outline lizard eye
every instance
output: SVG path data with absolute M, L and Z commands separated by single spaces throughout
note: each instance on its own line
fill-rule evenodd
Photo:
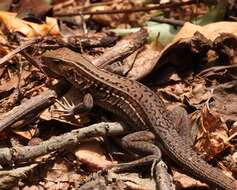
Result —
M 53 62 L 58 65 L 60 64 L 60 60 L 55 59 Z
M 63 63 L 59 60 L 55 59 L 54 61 L 53 59 L 54 65 L 55 67 L 59 67 L 60 68 L 62 64 Z
M 64 72 L 67 77 L 71 77 L 73 74 L 74 73 L 73 70 L 69 69 L 70 70 L 64 71 Z

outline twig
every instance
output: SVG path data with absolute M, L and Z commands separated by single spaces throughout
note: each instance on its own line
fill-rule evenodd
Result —
M 210 72 L 216 72 L 227 69 L 237 68 L 237 65 L 227 65 L 223 66 L 216 66 L 208 68 L 202 71 L 195 76 L 197 77 L 205 76 Z
M 185 21 L 173 19 L 163 18 L 155 17 L 151 17 L 150 20 L 153 21 L 161 23 L 165 23 L 170 24 L 176 26 L 183 26 L 185 22 Z
M 4 170 L 0 171 L 0 189 L 8 189 L 16 184 L 19 179 L 22 179 L 27 177 L 27 173 L 29 172 L 37 166 L 38 166 L 37 162 L 35 165 L 35 163 L 28 166 L 25 166 L 14 169 L 8 170 Z
M 146 30 L 145 29 L 141 29 L 141 30 L 126 37 L 121 40 L 114 46 L 106 50 L 103 55 L 99 56 L 99 57 L 94 59 L 92 62 L 99 67 L 103 67 L 118 60 L 120 60 L 126 57 L 131 54 L 139 48 L 144 45 L 147 39 L 148 34 Z
M 82 139 L 87 139 L 92 137 L 99 136 L 117 135 L 122 134 L 126 132 L 126 128 L 120 124 L 115 122 L 114 123 L 110 122 L 107 123 L 103 122 L 101 123 L 95 124 L 90 126 L 69 132 L 62 135 L 53 137 L 46 141 L 45 141 L 38 145 L 32 146 L 28 146 L 8 148 L 0 148 L 0 164 L 8 164 L 8 165 L 20 162 L 28 161 L 39 156 L 44 155 L 49 153 L 67 148 L 71 148 L 79 144 Z
M 50 89 L 46 91 L 41 94 L 31 98 L 20 105 L 12 109 L 12 110 L 1 116 L 0 125 L 0 131 L 1 131 L 8 127 L 12 125 L 16 122 L 22 119 L 25 119 L 23 118 L 32 114 L 32 117 L 36 116 L 39 113 L 44 109 L 48 107 L 54 103 L 55 98 L 59 97 L 66 93 L 66 92 L 70 87 L 70 86 L 67 82 L 62 80 L 62 81 L 55 86 L 55 90 Z
M 43 74 L 44 72 L 44 70 L 43 70 L 39 61 L 30 55 L 25 51 L 21 51 L 21 53 L 25 58 L 27 60 L 34 66 L 39 69 Z
M 15 56 L 15 55 L 28 47 L 29 47 L 38 42 L 40 42 L 38 41 L 42 39 L 37 38 L 32 40 L 31 40 L 20 46 L 12 51 L 11 52 L 0 59 L 0 66 L 2 66 L 8 61 Z

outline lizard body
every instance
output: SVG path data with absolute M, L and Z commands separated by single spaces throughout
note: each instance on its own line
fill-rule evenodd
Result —
M 190 175 L 214 187 L 224 190 L 237 190 L 237 181 L 223 174 L 221 170 L 210 165 L 198 156 L 196 152 L 189 146 L 177 132 L 169 113 L 162 99 L 147 87 L 135 81 L 99 69 L 79 54 L 64 48 L 47 52 L 41 57 L 49 70 L 59 76 L 63 77 L 80 90 L 92 94 L 95 104 L 118 115 L 127 122 L 131 126 L 133 126 L 134 131 L 148 130 L 155 134 L 156 140 L 160 142 L 162 152 L 166 154 L 186 171 Z

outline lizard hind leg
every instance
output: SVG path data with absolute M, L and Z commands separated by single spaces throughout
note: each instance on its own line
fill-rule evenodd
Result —
M 155 138 L 154 134 L 148 131 L 141 131 L 129 134 L 122 138 L 122 147 L 125 149 L 144 157 L 141 158 L 131 162 L 118 164 L 114 165 L 112 171 L 117 172 L 128 171 L 136 167 L 147 165 L 151 165 L 152 166 L 151 171 L 151 175 L 152 177 L 154 173 L 154 169 L 157 163 L 160 161 L 161 157 L 161 152 L 158 146 L 154 145 L 153 142 Z
M 157 189 L 168 190 L 174 190 L 174 186 L 172 182 L 172 180 L 167 170 L 167 166 L 165 164 L 161 159 L 161 152 L 159 148 L 159 147 L 154 144 L 155 138 L 154 134 L 149 131 L 140 131 L 133 133 L 129 134 L 122 138 L 122 146 L 127 150 L 129 150 L 140 155 L 145 156 L 135 161 L 134 161 L 126 163 L 118 164 L 112 170 L 115 172 L 127 171 L 132 169 L 132 168 L 141 166 L 146 165 L 151 165 L 151 177 L 153 177 L 156 183 L 156 187 Z

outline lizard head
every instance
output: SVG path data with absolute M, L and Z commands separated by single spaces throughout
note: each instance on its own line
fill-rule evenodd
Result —
M 65 53 L 64 49 L 66 48 L 61 48 L 63 49 L 54 50 L 50 50 L 45 52 L 42 56 L 42 62 L 44 67 L 43 68 L 46 72 L 48 74 L 51 76 L 52 74 L 52 76 L 57 78 L 62 76 L 62 73 L 64 73 L 63 69 L 66 67 L 69 68 L 69 64 L 68 66 L 67 61 L 63 60 L 65 57 Z
M 79 53 L 74 52 L 66 48 L 61 48 L 59 49 L 45 52 L 42 56 L 42 62 L 44 66 L 44 68 L 45 72 L 51 76 L 58 78 L 66 77 L 65 78 L 70 80 L 73 76 L 75 80 L 75 74 L 81 73 L 82 72 L 77 72 L 74 70 L 80 71 L 84 70 L 85 66 L 87 67 L 93 64 L 90 63 L 90 62 Z
M 76 52 L 71 51 L 70 49 L 65 48 L 61 48 L 59 49 L 45 52 L 42 56 L 42 64 L 43 62 L 45 72 L 50 76 L 60 79 L 64 78 L 71 83 L 79 82 L 77 81 L 79 80 L 86 80 L 86 79 L 92 72 L 96 67 L 81 54 Z

